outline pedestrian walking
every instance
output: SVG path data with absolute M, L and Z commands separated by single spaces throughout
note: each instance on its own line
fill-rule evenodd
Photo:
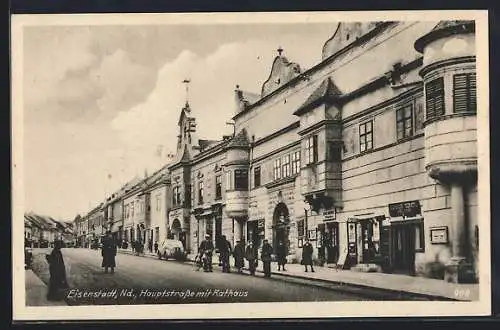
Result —
M 108 231 L 106 236 L 102 242 L 102 251 L 101 253 L 103 258 L 102 262 L 101 267 L 104 267 L 105 271 L 103 272 L 108 273 L 108 268 L 110 268 L 112 273 L 114 273 L 114 268 L 116 267 L 116 263 L 115 259 L 117 251 L 117 247 L 114 239 L 112 236 L 111 231 Z
M 245 257 L 248 261 L 249 265 L 249 270 L 251 275 L 255 275 L 255 271 L 257 266 L 258 260 L 258 252 L 252 241 L 250 241 L 245 251 Z
M 133 253 L 135 254 L 136 250 L 136 244 L 135 240 L 131 240 L 131 248 Z
M 212 256 L 214 248 L 214 247 L 209 234 L 205 234 L 205 238 L 201 243 L 199 249 L 199 254 L 201 257 L 205 256 L 205 260 L 204 271 L 207 272 L 213 272 L 212 265 Z
M 148 248 L 149 252 L 152 252 L 153 250 L 153 242 L 154 241 L 150 240 L 148 242 Z
M 286 257 L 288 253 L 287 248 L 283 241 L 280 241 L 277 248 L 277 256 L 278 270 L 279 272 L 282 268 L 283 271 L 286 271 L 285 267 L 286 261 L 287 263 Z
M 230 258 L 232 251 L 231 243 L 228 241 L 225 235 L 224 234 L 221 238 L 220 245 L 220 256 L 222 265 L 222 271 L 226 273 L 230 273 Z
M 312 254 L 313 256 L 313 247 L 309 240 L 306 240 L 306 241 L 303 246 L 302 255 L 302 263 L 305 267 L 305 272 L 308 272 L 308 266 L 310 266 L 311 270 L 311 272 L 314 272 Z
M 65 265 L 61 250 L 62 246 L 62 241 L 55 241 L 54 247 L 50 254 L 46 254 L 46 259 L 49 264 L 49 268 L 50 276 L 48 288 L 47 299 L 53 301 L 58 300 L 62 300 L 61 290 L 69 287 L 67 282 Z
M 159 242 L 155 241 L 154 246 L 154 250 L 155 254 L 158 253 L 158 243 Z
M 264 239 L 261 254 L 261 259 L 263 263 L 264 276 L 266 277 L 270 277 L 271 275 L 271 268 L 270 266 L 272 258 L 272 246 L 269 244 L 267 239 Z
M 233 255 L 235 260 L 235 264 L 234 265 L 237 270 L 238 273 L 241 273 L 244 266 L 245 250 L 245 248 L 241 240 L 237 240 L 234 248 Z

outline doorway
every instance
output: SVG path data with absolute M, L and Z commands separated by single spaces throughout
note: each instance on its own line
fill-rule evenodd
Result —
M 326 259 L 327 263 L 337 263 L 339 256 L 339 224 L 336 222 L 331 222 L 326 224 L 326 231 L 324 235 L 324 243 L 326 255 Z
M 277 248 L 281 242 L 286 246 L 289 246 L 289 214 L 288 207 L 283 203 L 279 203 L 276 207 L 273 216 L 273 249 L 275 254 L 277 252 Z
M 391 231 L 392 242 L 393 258 L 393 273 L 411 275 L 415 275 L 415 235 L 415 227 L 411 224 L 393 224 Z

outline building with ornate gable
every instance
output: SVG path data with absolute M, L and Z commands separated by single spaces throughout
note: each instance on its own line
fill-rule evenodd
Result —
M 275 248 L 280 241 L 287 243 L 289 262 L 300 262 L 303 242 L 308 239 L 313 243 L 315 260 L 322 265 L 363 269 L 374 267 L 382 271 L 440 278 L 456 282 L 477 281 L 478 250 L 475 28 L 472 21 L 449 21 L 445 22 L 358 22 L 340 23 L 321 51 L 322 59 L 317 65 L 304 71 L 279 49 L 271 67 L 269 78 L 263 83 L 260 94 L 245 91 L 237 85 L 235 91 L 235 134 L 217 141 L 201 140 L 196 135 L 196 120 L 188 102 L 181 110 L 177 129 L 179 133 L 175 158 L 166 166 L 160 199 L 165 200 L 166 218 L 155 220 L 164 236 L 181 240 L 189 251 L 195 253 L 205 234 L 209 234 L 216 243 L 223 234 L 234 244 L 236 240 L 253 241 L 259 246 L 266 237 Z M 138 185 L 123 195 L 125 237 L 135 237 L 133 232 L 142 220 L 134 218 L 137 210 L 128 206 L 149 187 Z M 154 208 L 156 197 L 143 202 Z M 148 226 L 147 213 L 144 219 L 144 229 Z

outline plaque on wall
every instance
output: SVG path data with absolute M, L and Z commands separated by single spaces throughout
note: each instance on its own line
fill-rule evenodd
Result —
M 431 227 L 430 230 L 430 240 L 431 244 L 446 244 L 449 242 L 448 233 L 448 227 L 446 226 L 442 226 L 438 227 Z
M 303 238 L 299 238 L 298 241 L 298 247 L 301 248 L 303 247 Z
M 316 240 L 316 229 L 313 229 L 308 231 L 308 236 L 309 240 L 313 240 L 312 241 Z
M 404 202 L 389 204 L 389 213 L 391 217 L 414 217 L 417 215 L 421 215 L 421 209 L 420 202 L 418 201 L 406 201 L 408 202 Z

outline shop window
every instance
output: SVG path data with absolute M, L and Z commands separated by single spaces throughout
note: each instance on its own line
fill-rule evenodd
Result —
M 373 123 L 372 121 L 368 121 L 359 125 L 360 152 L 362 152 L 373 149 Z
M 256 188 L 260 187 L 261 183 L 261 167 L 259 166 L 254 168 L 254 187 Z
M 297 151 L 292 154 L 292 166 L 291 171 L 292 175 L 298 174 L 300 170 L 300 151 Z
M 277 158 L 274 162 L 273 176 L 274 180 L 278 180 L 281 179 L 281 159 Z
M 409 137 L 413 135 L 414 128 L 413 113 L 413 104 L 409 104 L 401 108 L 397 109 L 396 113 L 397 129 L 397 139 L 400 140 Z
M 290 176 L 290 155 L 287 155 L 283 157 L 282 174 L 283 178 Z
M 425 84 L 426 104 L 426 120 L 428 120 L 440 116 L 444 115 L 445 111 L 444 94 L 444 81 L 442 77 L 440 77 L 429 82 Z
M 425 241 L 424 228 L 423 221 L 422 223 L 416 224 L 414 228 L 415 228 L 415 251 L 418 252 L 424 252 L 425 250 Z
M 465 74 L 457 74 L 453 76 L 453 89 L 454 111 L 455 113 L 470 112 L 476 113 L 476 73 L 467 73 Z
M 217 175 L 219 176 L 216 176 L 216 184 L 215 199 L 218 200 L 222 198 L 222 179 L 221 175 Z
M 235 175 L 235 190 L 244 191 L 244 190 L 248 190 L 248 171 L 245 169 L 237 169 L 234 171 Z
M 316 163 L 318 159 L 317 135 L 311 135 L 306 139 L 305 158 L 305 163 L 306 165 L 310 165 Z
M 203 181 L 199 181 L 198 184 L 198 204 L 203 204 L 204 194 L 204 183 Z

